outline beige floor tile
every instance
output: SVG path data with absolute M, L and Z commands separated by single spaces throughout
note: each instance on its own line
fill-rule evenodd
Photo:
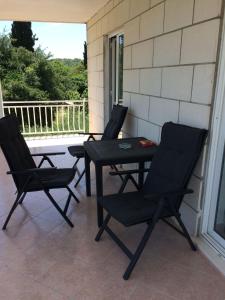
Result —
M 16 210 L 5 232 L 0 230 L 0 300 L 100 300 L 129 299 L 166 300 L 225 300 L 225 279 L 209 262 L 200 252 L 193 252 L 183 238 L 162 222 L 158 223 L 132 275 L 128 281 L 124 281 L 122 277 L 130 261 L 105 232 L 98 244 L 94 240 L 97 230 L 94 168 L 92 164 L 92 197 L 86 198 L 84 179 L 75 191 L 73 182 L 71 187 L 80 200 L 80 205 L 72 200 L 68 210 L 68 215 L 74 224 L 74 229 L 70 228 L 42 192 L 28 194 L 23 205 Z M 2 225 L 15 197 L 15 189 L 12 179 L 4 174 L 8 167 L 5 163 L 0 171 L 0 221 Z M 112 219 L 109 226 L 115 231 L 128 247 L 134 251 L 146 227 L 145 223 L 128 229 Z M 119 189 L 121 182 L 119 178 L 108 176 L 110 168 L 104 168 L 104 194 L 114 193 Z M 52 192 L 61 207 L 66 204 L 67 190 L 57 190 Z M 54 158 L 55 163 L 59 166 L 71 166 L 75 160 L 67 155 L 66 159 Z M 60 147 L 56 150 L 68 150 L 64 147 Z M 131 183 L 127 189 L 133 190 Z M 47 149 L 38 149 L 42 152 Z M 53 151 L 49 147 L 47 151 Z

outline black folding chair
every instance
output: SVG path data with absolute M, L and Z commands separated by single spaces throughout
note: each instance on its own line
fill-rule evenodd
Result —
M 44 191 L 48 198 L 65 220 L 73 228 L 73 224 L 67 216 L 67 212 L 72 196 L 79 204 L 79 201 L 68 185 L 73 179 L 76 171 L 72 168 L 65 168 L 57 169 L 47 155 L 59 155 L 64 154 L 63 152 L 55 153 L 49 153 L 31 154 L 29 149 L 20 131 L 18 121 L 16 117 L 12 115 L 10 115 L 0 119 L 0 146 L 11 170 L 6 173 L 12 175 L 17 189 L 17 194 L 16 199 L 7 217 L 2 229 L 5 229 L 14 211 L 18 205 L 22 203 L 25 197 L 28 192 Z M 61 209 L 54 199 L 50 192 L 51 189 L 58 189 L 61 188 L 66 188 L 69 193 L 64 209 Z M 42 158 L 40 163 L 37 168 L 32 156 L 41 156 Z M 48 161 L 52 168 L 40 168 L 44 161 Z
M 207 130 L 194 128 L 169 122 L 164 124 L 162 129 L 161 142 L 152 161 L 151 166 L 144 185 L 141 191 L 124 193 L 100 197 L 97 199 L 100 205 L 107 211 L 107 215 L 95 239 L 98 242 L 102 234 L 105 230 L 129 258 L 130 262 L 123 276 L 126 281 L 128 279 L 140 256 L 146 245 L 157 222 L 161 219 L 174 228 L 186 238 L 190 245 L 192 250 L 197 250 L 183 223 L 179 211 L 183 197 L 187 194 L 194 192 L 187 188 L 188 183 L 201 152 L 206 136 Z M 109 227 L 108 223 L 111 217 L 112 217 L 125 226 L 131 226 L 142 223 L 147 223 L 147 228 L 135 252 L 131 252 Z M 181 231 L 166 219 L 174 216 L 181 228 Z M 145 171 L 147 170 L 134 170 L 127 173 L 127 177 L 131 174 Z M 118 174 L 120 173 L 125 174 L 126 170 L 122 172 L 114 172 Z
M 101 140 L 107 140 L 116 139 L 118 136 L 119 132 L 120 132 L 124 122 L 128 108 L 120 105 L 114 105 L 112 110 L 110 119 L 105 128 L 104 133 L 82 133 L 80 134 L 88 135 L 88 141 L 91 140 L 95 140 L 95 136 L 102 136 Z M 77 146 L 72 146 L 68 147 L 68 150 L 70 154 L 74 157 L 76 157 L 76 160 L 74 166 L 73 166 L 76 171 L 78 171 L 77 165 L 80 159 L 85 157 L 85 153 L 83 145 L 79 145 Z M 75 187 L 78 187 L 77 186 L 84 175 L 85 174 L 85 170 L 83 170 L 79 176 L 77 181 L 76 182 Z M 111 167 L 117 171 L 116 165 Z

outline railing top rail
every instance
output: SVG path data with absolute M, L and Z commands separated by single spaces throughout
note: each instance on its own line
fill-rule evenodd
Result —
M 88 102 L 88 100 L 86 99 L 82 99 L 80 100 L 58 100 L 42 101 L 15 101 L 17 100 L 13 101 L 3 101 L 3 105 L 6 104 L 28 104 L 26 105 L 33 104 L 52 104 L 52 105 L 56 104 L 60 104 L 63 105 L 61 104 L 74 103 L 79 103 Z

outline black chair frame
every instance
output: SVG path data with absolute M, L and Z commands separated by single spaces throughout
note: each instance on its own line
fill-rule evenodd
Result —
M 108 226 L 108 224 L 111 218 L 111 214 L 107 214 L 104 220 L 103 224 L 99 230 L 96 236 L 95 241 L 99 241 L 104 231 L 106 231 L 109 235 L 126 255 L 131 260 L 123 276 L 123 280 L 128 280 L 146 245 L 156 224 L 160 219 L 175 230 L 184 237 L 186 238 L 192 250 L 196 251 L 197 249 L 190 236 L 186 228 L 181 219 L 181 215 L 171 201 L 168 201 L 168 196 L 182 196 L 193 193 L 193 190 L 189 189 L 185 189 L 183 190 L 176 190 L 156 195 L 145 195 L 145 197 L 151 199 L 152 201 L 156 200 L 158 203 L 157 208 L 154 215 L 151 219 L 145 221 L 147 227 L 144 234 L 137 247 L 135 252 L 133 254 L 126 246 L 116 235 Z M 180 230 L 173 224 L 165 218 L 161 218 L 161 213 L 164 207 L 168 206 L 168 202 L 171 214 L 167 218 L 175 217 L 182 230 Z M 149 168 L 144 170 L 135 170 L 121 171 L 122 175 L 127 174 L 126 178 L 124 182 L 126 182 L 130 179 L 132 180 L 131 174 L 149 172 Z M 123 182 L 122 189 L 118 192 L 122 194 L 122 191 L 125 187 Z M 119 172 L 114 172 L 113 175 L 118 175 Z
M 50 201 L 70 226 L 73 227 L 72 223 L 67 216 L 68 208 L 72 197 L 78 203 L 80 202 L 68 185 L 74 177 L 75 173 L 74 168 L 67 169 L 63 168 L 58 170 L 50 158 L 51 156 L 64 155 L 66 152 L 60 152 L 38 153 L 31 154 L 29 149 L 20 131 L 18 121 L 16 115 L 10 115 L 0 119 L 0 144 L 4 155 L 8 163 L 10 170 L 6 173 L 12 175 L 17 189 L 16 193 L 17 195 L 4 224 L 2 230 L 6 229 L 8 223 L 13 213 L 19 204 L 22 204 L 28 192 L 44 191 Z M 65 206 L 63 209 L 57 204 L 50 192 L 51 189 L 65 188 L 69 193 Z M 33 157 L 42 157 L 40 162 L 37 167 Z M 46 161 L 52 167 L 48 168 L 40 168 Z
M 127 170 L 115 172 L 111 172 L 112 176 L 118 175 L 125 176 L 124 180 L 118 194 L 99 197 L 96 199 L 102 207 L 106 210 L 107 214 L 96 236 L 95 241 L 99 241 L 105 230 L 121 249 L 129 258 L 130 262 L 123 276 L 124 280 L 128 280 L 148 241 L 158 221 L 161 220 L 174 229 L 184 237 L 185 237 L 193 251 L 197 250 L 182 220 L 179 211 L 184 195 L 193 193 L 193 190 L 188 189 L 188 184 L 193 171 L 201 153 L 207 133 L 207 130 L 190 127 L 169 122 L 164 124 L 162 131 L 162 139 L 154 157 L 150 168 L 140 170 Z M 134 253 L 131 252 L 128 248 L 107 225 L 112 217 L 127 228 L 139 224 L 146 224 L 147 227 Z M 140 189 L 133 177 L 134 174 L 143 174 L 148 171 L 144 186 Z M 123 193 L 125 186 L 130 179 L 139 191 L 135 192 Z M 175 218 L 178 223 L 173 223 L 171 218 Z M 176 167 L 172 170 L 174 163 Z

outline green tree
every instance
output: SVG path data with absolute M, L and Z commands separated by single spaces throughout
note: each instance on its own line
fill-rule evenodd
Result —
M 35 35 L 33 34 L 31 26 L 31 22 L 24 22 L 14 21 L 12 25 L 11 32 L 11 37 L 12 45 L 15 47 L 23 47 L 27 49 L 29 51 L 34 52 L 34 48 L 35 42 L 37 39 Z
M 52 59 L 51 54 L 44 52 L 41 48 L 37 48 L 34 52 L 29 51 L 23 47 L 15 47 L 12 45 L 10 37 L 3 33 L 4 34 L 0 34 L 0 80 L 2 81 L 3 97 L 6 100 L 18 100 L 22 101 L 37 100 L 78 100 L 83 98 L 87 98 L 87 71 L 84 66 L 83 61 L 79 59 Z

